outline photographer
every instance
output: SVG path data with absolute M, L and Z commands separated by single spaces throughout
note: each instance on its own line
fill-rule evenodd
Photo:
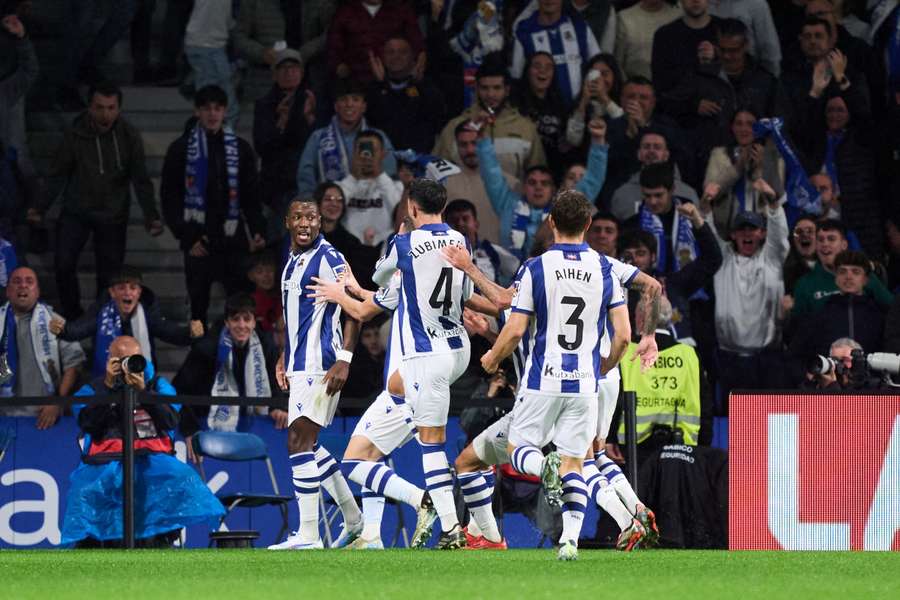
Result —
M 142 546 L 168 546 L 177 537 L 179 529 L 191 524 L 205 522 L 213 526 L 224 513 L 224 509 L 193 469 L 176 459 L 170 431 L 177 425 L 177 405 L 161 404 L 138 404 L 134 412 L 135 488 L 135 536 Z M 76 543 L 80 547 L 117 546 L 122 535 L 122 464 L 123 439 L 121 409 L 117 403 L 73 406 L 81 430 L 82 462 L 71 475 L 62 534 L 62 544 Z M 105 374 L 79 389 L 75 396 L 117 396 L 127 386 L 142 391 L 173 397 L 175 390 L 164 378 L 155 376 L 154 366 L 141 355 L 141 346 L 134 337 L 120 335 L 110 345 Z
M 807 365 L 806 380 L 800 385 L 801 389 L 809 389 L 838 391 L 844 389 L 875 389 L 881 387 L 878 378 L 871 376 L 865 363 L 865 354 L 862 346 L 852 338 L 843 337 L 836 340 L 831 344 L 828 358 L 817 355 Z M 854 362 L 859 363 L 854 370 Z

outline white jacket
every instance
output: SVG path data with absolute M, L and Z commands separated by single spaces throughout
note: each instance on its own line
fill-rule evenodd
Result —
M 385 240 L 393 231 L 393 212 L 402 197 L 403 183 L 393 181 L 387 174 L 383 173 L 374 179 L 357 179 L 351 174 L 338 182 L 346 197 L 346 206 L 342 224 L 348 231 L 364 243 L 375 246 Z M 365 241 L 365 231 L 370 227 L 374 229 L 374 239 L 370 242 Z

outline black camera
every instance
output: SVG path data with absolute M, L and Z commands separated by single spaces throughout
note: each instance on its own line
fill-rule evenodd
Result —
M 815 356 L 807 362 L 806 371 L 813 375 L 824 375 L 834 372 L 842 387 L 859 389 L 879 387 L 879 384 L 894 385 L 889 376 L 900 374 L 900 355 L 888 353 L 872 353 L 867 355 L 862 349 L 852 349 L 851 354 L 851 365 L 848 369 L 843 362 L 819 355 Z M 841 381 L 842 376 L 846 376 L 846 385 Z
M 123 372 L 133 374 L 142 374 L 147 364 L 146 360 L 142 355 L 138 354 L 125 357 L 121 359 L 121 364 Z

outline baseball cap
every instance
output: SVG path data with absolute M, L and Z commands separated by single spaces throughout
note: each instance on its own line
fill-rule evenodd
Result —
M 296 50 L 289 48 L 277 52 L 274 66 L 277 68 L 282 63 L 286 61 L 293 61 L 302 66 L 303 62 L 300 53 Z
M 764 217 L 757 212 L 749 211 L 744 211 L 737 214 L 734 219 L 732 226 L 732 229 L 736 230 L 748 227 L 755 228 L 766 228 L 766 223 Z

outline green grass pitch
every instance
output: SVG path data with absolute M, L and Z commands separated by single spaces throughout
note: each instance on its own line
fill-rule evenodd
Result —
M 163 600 L 213 598 L 371 599 L 482 598 L 494 600 L 503 598 L 577 600 L 606 597 L 618 600 L 627 598 L 654 599 L 801 599 L 900 598 L 900 553 L 798 553 L 701 551 L 641 551 L 630 554 L 599 550 L 582 550 L 576 563 L 558 563 L 552 550 L 535 550 L 438 552 L 425 550 L 268 552 L 263 550 L 79 551 L 0 551 L 0 599 L 122 598 Z

